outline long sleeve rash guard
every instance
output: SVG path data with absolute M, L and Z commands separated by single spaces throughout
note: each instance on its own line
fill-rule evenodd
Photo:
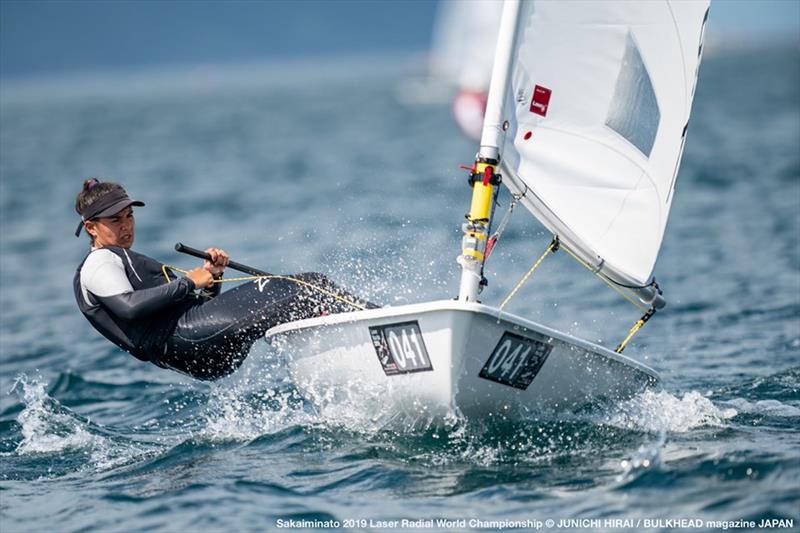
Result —
M 189 279 L 184 277 L 167 280 L 164 276 L 161 263 L 141 254 L 121 248 L 100 248 L 92 251 L 78 269 L 75 282 L 79 306 L 95 328 L 110 340 L 139 358 L 152 361 L 158 358 L 163 352 L 166 339 L 173 330 L 178 319 L 186 309 L 199 303 L 193 292 L 196 285 Z

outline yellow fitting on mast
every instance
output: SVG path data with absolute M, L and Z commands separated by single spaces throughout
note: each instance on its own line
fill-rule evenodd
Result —
M 475 301 L 485 283 L 483 275 L 483 269 L 489 234 L 494 198 L 501 179 L 496 172 L 497 160 L 490 158 L 484 157 L 479 154 L 471 171 L 469 183 L 473 190 L 470 211 L 466 216 L 467 221 L 462 224 L 462 252 L 457 261 L 462 266 L 462 274 L 459 292 L 459 299 L 463 301 Z
M 494 185 L 486 180 L 476 180 L 473 184 L 473 192 L 470 212 L 469 217 L 472 222 L 484 220 L 488 221 L 491 211 L 491 206 L 494 189 Z M 496 166 L 486 163 L 476 163 L 475 168 L 476 168 L 475 175 L 484 176 L 489 168 L 490 176 L 495 176 Z
M 484 162 L 475 162 L 475 170 L 471 176 L 471 181 L 473 189 L 470 212 L 467 216 L 468 221 L 463 225 L 462 258 L 476 260 L 480 265 L 484 262 L 494 190 L 497 184 L 495 171 L 497 166 Z

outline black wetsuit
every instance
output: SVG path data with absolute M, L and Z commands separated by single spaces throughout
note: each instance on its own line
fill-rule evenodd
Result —
M 78 267 L 73 284 L 79 308 L 95 328 L 107 338 L 139 359 L 186 373 L 198 379 L 213 380 L 233 372 L 242 364 L 254 342 L 270 328 L 282 323 L 321 315 L 355 310 L 359 308 L 325 293 L 333 293 L 360 306 L 375 307 L 346 293 L 321 274 L 309 273 L 283 278 L 264 278 L 245 283 L 223 293 L 217 283 L 212 290 L 196 295 L 194 283 L 188 278 L 176 276 L 167 269 L 168 283 L 163 264 L 142 254 L 116 247 L 107 247 L 90 253 Z M 118 278 L 115 288 L 97 290 L 98 294 L 92 293 L 82 281 L 82 270 L 90 256 L 102 250 L 104 263 L 95 262 Z M 123 268 L 129 287 L 119 280 Z

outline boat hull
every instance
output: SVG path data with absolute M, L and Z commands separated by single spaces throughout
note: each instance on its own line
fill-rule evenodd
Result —
M 267 339 L 287 360 L 289 372 L 296 386 L 323 414 L 367 417 L 375 421 L 398 417 L 431 420 L 456 414 L 468 417 L 500 417 L 514 419 L 531 419 L 584 408 L 595 404 L 628 398 L 659 382 L 657 374 L 648 367 L 607 349 L 484 305 L 454 301 L 439 301 L 428 303 L 334 315 L 284 324 L 267 332 Z

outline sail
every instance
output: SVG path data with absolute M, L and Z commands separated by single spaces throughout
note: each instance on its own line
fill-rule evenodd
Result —
M 454 118 L 461 131 L 469 138 L 476 141 L 480 139 L 486 105 L 486 95 L 490 82 L 499 25 L 503 4 L 500 0 L 444 0 L 439 3 L 431 51 L 431 73 L 434 78 L 448 82 L 454 90 L 452 108 Z
M 508 121 L 502 153 L 504 182 L 513 192 L 525 195 L 521 202 L 574 253 L 604 276 L 625 285 L 648 285 L 665 231 L 690 114 L 702 48 L 703 32 L 709 1 L 546 1 L 528 1 L 520 6 L 510 72 L 511 80 L 505 94 L 503 118 Z
M 489 86 L 494 56 L 494 50 L 502 7 L 500 0 L 443 0 L 439 5 L 434 29 L 431 56 L 431 70 L 433 75 L 450 81 L 459 88 L 477 91 L 485 91 Z

